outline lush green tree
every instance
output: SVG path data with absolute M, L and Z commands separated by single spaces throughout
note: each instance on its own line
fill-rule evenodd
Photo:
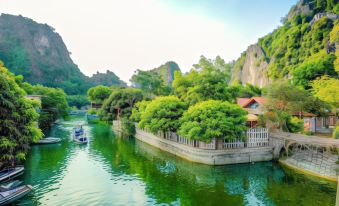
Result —
M 314 95 L 320 99 L 330 104 L 334 108 L 338 108 L 339 106 L 339 79 L 331 78 L 328 76 L 324 76 L 322 77 L 317 79 L 313 81 L 312 81 L 311 85 Z
M 29 83 L 23 82 L 25 83 L 21 83 L 21 87 L 29 94 L 37 95 L 41 95 L 41 108 L 39 122 L 39 127 L 43 129 L 48 129 L 56 119 L 66 117 L 68 114 L 69 107 L 67 101 L 67 96 L 63 90 L 61 89 L 47 87 L 40 85 L 30 85 Z
M 293 72 L 293 83 L 297 85 L 303 86 L 305 88 L 309 88 L 309 82 L 323 75 L 336 75 L 336 73 L 334 67 L 334 62 L 336 58 L 334 54 L 330 55 L 325 54 L 325 51 L 322 52 L 312 56 L 312 58 L 308 61 L 306 61 L 295 69 Z
M 179 128 L 180 124 L 179 120 L 186 108 L 186 104 L 177 97 L 173 96 L 164 96 L 162 97 L 158 97 L 151 101 L 147 106 L 144 112 L 141 113 L 141 119 L 139 123 L 139 128 L 145 128 L 149 130 L 154 133 L 160 131 L 165 132 L 170 131 L 175 132 Z
M 275 124 L 277 128 L 287 131 L 296 131 L 296 129 L 290 129 L 293 128 L 298 128 L 298 125 L 295 120 L 294 122 L 296 126 L 293 126 L 293 123 L 291 115 L 299 114 L 302 115 L 302 112 L 312 112 L 317 113 L 323 111 L 327 108 L 325 103 L 318 99 L 312 96 L 310 92 L 306 91 L 303 87 L 293 85 L 287 81 L 278 81 L 268 86 L 266 95 L 267 99 L 266 106 L 269 112 L 267 116 L 268 119 Z
M 69 106 L 72 107 L 74 106 L 79 109 L 84 106 L 86 106 L 90 104 L 90 103 L 86 95 L 67 95 L 67 101 Z
M 140 89 L 132 88 L 123 88 L 115 90 L 114 90 L 107 99 L 103 102 L 103 106 L 102 107 L 99 111 L 98 113 L 100 118 L 101 119 L 105 121 L 110 121 L 114 119 L 119 118 L 125 117 L 129 118 L 132 112 L 132 109 L 135 104 L 143 99 L 143 94 L 141 90 Z
M 258 87 L 254 85 L 247 83 L 246 85 L 236 84 L 230 87 L 233 89 L 233 92 L 236 97 L 249 98 L 256 96 L 261 96 L 262 94 L 262 90 Z
M 31 142 L 39 140 L 42 136 L 41 130 L 37 128 L 37 121 L 39 116 L 34 107 L 37 103 L 27 99 L 23 96 L 27 95 L 24 90 L 22 90 L 16 82 L 16 77 L 5 68 L 2 62 L 0 62 L 0 155 L 0 162 L 7 163 L 17 160 L 23 160 Z
M 100 85 L 93 87 L 89 89 L 87 93 L 89 100 L 95 103 L 101 103 L 106 99 L 108 98 L 112 91 L 112 89 L 106 86 Z
M 132 110 L 132 113 L 130 118 L 132 121 L 139 122 L 141 120 L 141 116 L 144 111 L 145 111 L 147 106 L 150 102 L 151 101 L 144 100 L 143 101 L 137 102 L 134 106 Z
M 246 122 L 246 116 L 247 112 L 238 105 L 227 102 L 213 100 L 209 100 L 195 104 L 197 105 L 190 106 L 188 110 L 184 114 L 180 121 L 181 125 L 178 133 L 184 137 L 203 141 L 208 142 L 213 138 L 224 138 L 228 139 L 243 138 L 244 136 L 244 132 L 247 128 L 245 124 Z
M 213 67 L 205 66 L 198 70 L 194 69 L 189 73 L 184 75 L 178 72 L 175 73 L 173 84 L 174 93 L 181 99 L 191 105 L 201 101 L 210 100 L 221 100 L 235 102 L 235 95 L 234 88 L 228 86 L 229 77 L 219 70 Z
M 231 71 L 232 65 L 228 63 L 227 63 L 219 56 L 218 56 L 214 59 L 207 59 L 204 55 L 200 56 L 200 59 L 198 64 L 194 64 L 193 66 L 197 71 L 204 70 L 217 70 L 222 72 L 223 74 L 223 76 L 227 82 L 229 82 L 231 75 Z
M 145 71 L 137 70 L 136 74 L 134 74 L 130 80 L 134 87 L 140 88 L 146 95 L 147 96 L 151 98 L 151 97 L 161 95 L 167 95 L 170 93 L 171 87 L 167 86 L 161 75 L 156 72 L 152 71 Z

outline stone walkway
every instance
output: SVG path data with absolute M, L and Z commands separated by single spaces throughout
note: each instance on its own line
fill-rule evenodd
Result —
M 334 147 L 339 148 L 339 139 L 327 138 L 315 136 L 309 136 L 301 134 L 297 134 L 284 132 L 274 132 L 270 133 L 270 135 L 271 137 L 284 140 L 292 141 L 296 142 L 300 144 L 304 144 L 316 146 L 330 147 Z

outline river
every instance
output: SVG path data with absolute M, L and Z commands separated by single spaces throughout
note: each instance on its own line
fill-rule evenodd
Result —
M 243 205 L 316 206 L 331 206 L 335 205 L 336 184 L 322 180 L 298 174 L 273 162 L 219 166 L 209 166 L 190 162 L 167 153 L 134 139 L 126 139 L 118 137 L 113 133 L 109 125 L 101 124 L 93 124 L 87 125 L 83 117 L 74 117 L 70 120 L 62 122 L 51 129 L 50 135 L 62 138 L 62 142 L 55 145 L 33 145 L 25 163 L 25 174 L 20 178 L 27 184 L 31 184 L 34 188 L 33 192 L 18 202 L 18 205 L 59 205 L 63 206 L 74 205 L 190 205 L 196 206 L 221 205 L 237 206 Z M 73 126 L 80 123 L 85 124 L 84 128 L 90 136 L 90 142 L 86 145 L 77 145 L 71 141 L 70 134 Z

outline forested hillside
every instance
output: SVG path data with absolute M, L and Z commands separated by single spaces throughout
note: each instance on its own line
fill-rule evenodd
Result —
M 58 87 L 64 89 L 69 94 L 85 94 L 88 88 L 100 84 L 115 84 L 119 85 L 124 84 L 112 71 L 105 74 L 95 75 L 91 78 L 84 75 L 72 60 L 69 52 L 60 35 L 53 30 L 55 29 L 46 24 L 40 24 L 28 18 L 20 16 L 16 16 L 5 14 L 1 14 L 0 19 L 0 59 L 4 61 L 5 65 L 13 72 L 17 75 L 23 75 L 27 81 L 33 84 L 40 84 L 51 87 Z
M 241 56 L 235 63 L 232 69 L 232 83 L 240 81 L 242 84 L 249 83 L 262 87 L 266 86 L 275 79 L 286 78 L 292 79 L 295 84 L 309 87 L 308 82 L 326 74 L 333 77 L 337 77 L 339 70 L 338 48 L 339 16 L 339 4 L 337 0 L 300 0 L 290 11 L 286 17 L 282 19 L 283 25 L 269 34 L 260 39 L 255 45 L 251 45 Z

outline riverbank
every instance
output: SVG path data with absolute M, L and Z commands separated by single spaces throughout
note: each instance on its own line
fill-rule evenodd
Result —
M 285 160 L 279 160 L 279 163 L 286 167 L 287 167 L 296 171 L 296 172 L 312 176 L 319 178 L 325 179 L 333 182 L 337 182 L 339 178 L 330 176 L 323 175 L 319 173 L 318 173 L 313 170 L 306 169 L 299 166 L 299 167 Z
M 194 147 L 176 142 L 159 137 L 155 135 L 136 128 L 136 133 L 135 137 L 139 140 L 153 146 L 187 160 L 194 162 L 210 165 L 219 165 L 232 164 L 245 163 L 265 161 L 272 161 L 272 147 L 268 146 L 248 148 L 226 149 L 203 149 Z M 115 127 L 116 131 L 119 128 Z

